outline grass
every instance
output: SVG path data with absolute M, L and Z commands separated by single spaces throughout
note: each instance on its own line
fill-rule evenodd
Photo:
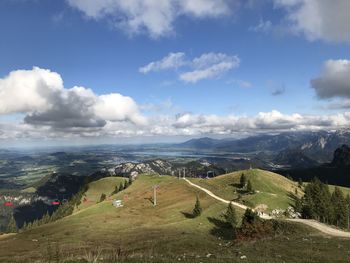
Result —
M 293 203 L 292 199 L 290 197 L 290 193 L 295 193 L 295 189 L 298 189 L 298 195 L 302 196 L 302 190 L 298 188 L 296 183 L 280 175 L 270 172 L 258 169 L 250 169 L 236 172 L 220 176 L 210 179 L 191 179 L 191 181 L 209 189 L 215 194 L 227 200 L 237 200 L 241 196 L 240 201 L 249 206 L 255 207 L 261 205 L 267 205 L 267 211 L 270 211 L 274 209 L 285 209 Z M 243 173 L 252 184 L 255 191 L 255 194 L 247 194 L 240 188 L 240 178 Z
M 289 224 L 294 233 L 286 235 L 278 235 L 274 238 L 253 242 L 235 244 L 231 239 L 231 230 L 221 228 L 221 215 L 226 209 L 226 205 L 219 202 L 199 190 L 188 185 L 185 181 L 167 176 L 152 176 L 142 175 L 130 187 L 111 197 L 123 200 L 124 207 L 118 208 L 113 207 L 110 200 L 79 207 L 74 214 L 56 222 L 44 225 L 16 235 L 6 236 L 0 239 L 0 262 L 30 262 L 34 261 L 43 262 L 49 253 L 49 247 L 58 248 L 61 256 L 67 259 L 91 259 L 97 254 L 105 255 L 114 254 L 121 251 L 124 256 L 120 262 L 241 262 L 240 256 L 247 256 L 246 262 L 350 262 L 350 241 L 326 237 L 307 227 L 297 224 Z M 105 178 L 91 184 L 89 190 L 86 194 L 87 198 L 99 197 L 102 193 L 109 194 L 117 183 L 125 179 L 115 178 Z M 196 218 L 189 218 L 198 194 L 203 210 L 202 216 Z M 153 185 L 159 185 L 158 194 L 158 204 L 155 208 L 152 203 Z M 274 191 L 273 186 L 265 185 L 265 190 Z M 237 210 L 238 216 L 242 216 L 243 210 Z M 230 176 L 225 176 L 225 180 L 229 181 Z M 212 180 L 205 180 L 208 184 Z
M 115 190 L 116 185 L 117 186 L 119 187 L 120 183 L 124 183 L 126 180 L 125 178 L 117 177 L 107 177 L 91 183 L 90 182 L 88 190 L 84 195 L 83 199 L 80 205 L 76 208 L 75 212 L 77 212 L 85 209 L 95 204 L 100 201 L 101 194 L 105 194 L 110 201 L 113 198 L 109 195 Z

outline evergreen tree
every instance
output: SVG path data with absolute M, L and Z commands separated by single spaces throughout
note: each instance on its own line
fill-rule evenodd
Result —
M 237 219 L 236 212 L 231 202 L 228 206 L 227 210 L 224 216 L 225 219 L 228 224 L 230 224 L 230 226 L 234 229 L 236 228 L 237 224 Z
M 326 223 L 332 223 L 333 221 L 334 212 L 332 203 L 331 198 L 331 194 L 329 190 L 328 185 L 322 183 L 319 179 L 315 178 L 305 188 L 305 194 L 302 200 L 303 205 L 302 206 L 302 216 L 305 218 L 311 218 Z
M 124 183 L 124 189 L 127 189 L 129 185 L 129 181 L 127 180 L 125 180 Z
M 124 189 L 124 185 L 122 181 L 119 186 L 119 191 L 125 190 Z
M 343 193 L 340 189 L 339 187 L 335 187 L 333 194 L 332 192 L 331 201 L 332 201 L 334 214 L 333 215 L 333 223 L 338 226 L 341 227 L 347 227 L 348 215 L 348 210 L 346 202 L 346 200 L 344 197 Z
M 240 184 L 241 188 L 244 188 L 245 187 L 247 182 L 247 178 L 246 178 L 245 174 L 242 173 L 241 177 L 240 178 Z
M 103 193 L 102 192 L 99 202 L 103 202 L 106 198 L 106 195 Z
M 132 184 L 133 180 L 132 175 L 129 175 L 129 181 L 128 182 L 129 186 Z
M 298 183 L 298 187 L 301 188 L 303 187 L 303 182 L 301 178 L 299 178 Z
M 253 224 L 255 221 L 260 220 L 260 219 L 257 213 L 252 210 L 253 209 L 247 208 L 243 216 L 242 221 L 242 225 L 249 224 Z
M 114 191 L 109 195 L 111 196 L 118 193 L 119 191 L 119 189 L 118 184 L 117 187 L 116 185 Z
M 7 233 L 17 233 L 18 231 L 17 223 L 16 222 L 13 216 L 10 219 L 10 220 L 7 227 Z
M 347 228 L 350 229 L 350 195 L 348 194 L 346 198 L 347 215 Z
M 250 193 L 254 193 L 254 190 L 252 184 L 250 180 L 248 180 L 247 185 L 247 192 Z
M 197 217 L 201 215 L 202 211 L 201 205 L 199 199 L 197 195 L 195 206 L 193 210 L 193 217 Z

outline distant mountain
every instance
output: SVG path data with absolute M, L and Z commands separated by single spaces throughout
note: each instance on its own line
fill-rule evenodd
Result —
M 274 163 L 286 168 L 287 167 L 293 167 L 304 168 L 313 167 L 319 165 L 319 163 L 305 155 L 301 150 L 288 150 L 290 149 L 282 151 L 276 156 L 275 160 L 274 158 Z
M 281 174 L 292 178 L 295 180 L 301 179 L 304 181 L 310 181 L 316 177 L 322 181 L 326 183 L 343 186 L 350 187 L 350 176 L 349 178 L 350 170 L 350 149 L 347 145 L 343 145 L 334 151 L 334 154 L 332 162 L 317 165 L 303 168 L 304 167 L 290 167 L 290 169 L 275 170 L 276 172 Z
M 219 140 L 208 138 L 193 139 L 181 144 L 174 145 L 177 148 L 190 149 L 199 151 L 214 152 L 237 153 L 251 153 L 255 154 L 264 153 L 276 157 L 286 151 L 284 154 L 288 153 L 288 150 L 292 150 L 296 153 L 301 154 L 314 161 L 322 163 L 331 161 L 335 150 L 343 144 L 350 144 L 350 130 L 342 130 L 331 132 L 326 131 L 310 132 L 291 132 L 274 135 L 263 135 L 253 136 L 241 139 L 225 139 Z
M 205 138 L 193 139 L 192 139 L 183 143 L 177 144 L 177 147 L 183 148 L 198 149 L 205 149 L 215 147 L 215 145 L 216 145 L 222 141 L 220 140 L 214 139 L 207 137 L 203 137 Z
M 338 167 L 342 167 L 349 166 L 350 164 L 350 147 L 346 146 L 348 145 L 343 145 L 335 151 L 332 163 L 331 162 L 332 166 Z

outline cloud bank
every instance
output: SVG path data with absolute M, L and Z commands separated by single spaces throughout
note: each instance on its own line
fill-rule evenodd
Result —
M 36 67 L 30 70 L 18 70 L 12 72 L 0 80 L 0 116 L 10 116 L 14 114 L 19 114 L 24 117 L 21 121 L 8 119 L 0 121 L 0 139 L 4 140 L 35 139 L 52 139 L 65 138 L 69 139 L 82 138 L 115 138 L 141 136 L 189 136 L 249 134 L 307 130 L 325 130 L 346 128 L 350 127 L 350 112 L 327 115 L 320 115 L 284 114 L 276 110 L 268 112 L 261 112 L 253 116 L 239 115 L 226 115 L 183 113 L 179 112 L 170 114 L 163 111 L 154 110 L 154 105 L 139 106 L 132 98 L 117 93 L 97 95 L 90 89 L 82 87 L 65 88 L 61 77 L 58 73 Z M 326 61 L 324 70 L 318 80 L 313 80 L 322 97 L 343 96 L 349 98 L 348 86 L 343 86 L 343 81 L 337 79 L 347 76 L 348 62 L 342 61 Z M 198 68 L 205 67 L 213 59 L 209 56 L 204 56 L 192 61 Z M 332 80 L 340 86 L 332 93 L 322 87 L 335 87 L 324 83 L 333 84 Z M 168 102 L 166 107 L 172 107 L 172 103 Z

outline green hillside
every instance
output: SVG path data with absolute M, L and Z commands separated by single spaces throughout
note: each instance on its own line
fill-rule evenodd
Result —
M 115 262 L 240 262 L 243 255 L 247 256 L 246 262 L 300 262 L 301 257 L 307 262 L 332 262 L 345 259 L 350 260 L 347 251 L 350 244 L 350 240 L 331 239 L 307 227 L 297 224 L 289 223 L 289 233 L 276 233 L 276 237 L 236 245 L 231 239 L 232 233 L 227 229 L 222 229 L 222 213 L 226 211 L 226 205 L 212 198 L 203 192 L 192 187 L 185 181 L 169 176 L 152 176 L 142 175 L 129 188 L 100 203 L 82 204 L 76 209 L 74 214 L 58 221 L 37 227 L 15 235 L 0 236 L 0 262 L 33 262 L 39 259 L 43 262 L 48 262 L 49 255 L 56 254 L 61 257 L 75 259 L 69 262 L 111 262 L 105 260 L 93 261 L 93 255 L 113 255 Z M 123 178 L 110 177 L 91 183 L 85 197 L 92 200 L 104 193 L 108 195 Z M 202 216 L 195 218 L 190 217 L 196 198 L 198 194 L 203 210 Z M 229 182 L 235 175 L 227 175 L 212 181 L 217 182 L 217 186 L 209 180 L 204 181 L 216 189 L 220 189 L 222 178 Z M 152 203 L 153 185 L 159 185 L 158 194 L 158 204 L 155 208 Z M 122 199 L 124 207 L 116 208 L 112 206 L 112 199 Z M 277 191 L 271 183 L 260 188 L 267 192 Z M 250 177 L 259 176 L 260 171 L 255 171 Z M 125 261 L 116 261 L 116 257 L 123 257 Z M 90 261 L 76 261 L 77 258 L 88 259 Z M 238 216 L 241 217 L 243 211 L 237 210 Z M 319 248 L 315 254 L 313 247 Z M 283 189 L 288 189 L 288 182 Z M 285 183 L 282 178 L 280 184 Z M 265 172 L 266 177 L 271 175 Z
M 81 201 L 81 204 L 75 209 L 75 213 L 96 204 L 100 200 L 101 194 L 105 194 L 110 201 L 111 199 L 110 194 L 114 191 L 116 186 L 118 186 L 119 188 L 120 183 L 124 183 L 127 179 L 120 177 L 106 177 L 94 182 L 90 183 L 87 191 L 84 195 Z
M 267 211 L 270 211 L 274 209 L 286 209 L 292 203 L 292 199 L 290 197 L 290 193 L 295 194 L 295 190 L 296 188 L 299 196 L 303 194 L 301 189 L 297 185 L 296 183 L 278 174 L 258 169 L 250 169 L 219 176 L 211 179 L 190 179 L 191 181 L 208 189 L 217 195 L 227 200 L 234 200 L 239 201 L 248 206 L 255 207 L 263 205 L 267 205 Z M 240 185 L 240 178 L 243 173 L 246 176 L 247 180 L 250 180 L 255 191 L 255 194 L 247 194 L 242 191 Z

